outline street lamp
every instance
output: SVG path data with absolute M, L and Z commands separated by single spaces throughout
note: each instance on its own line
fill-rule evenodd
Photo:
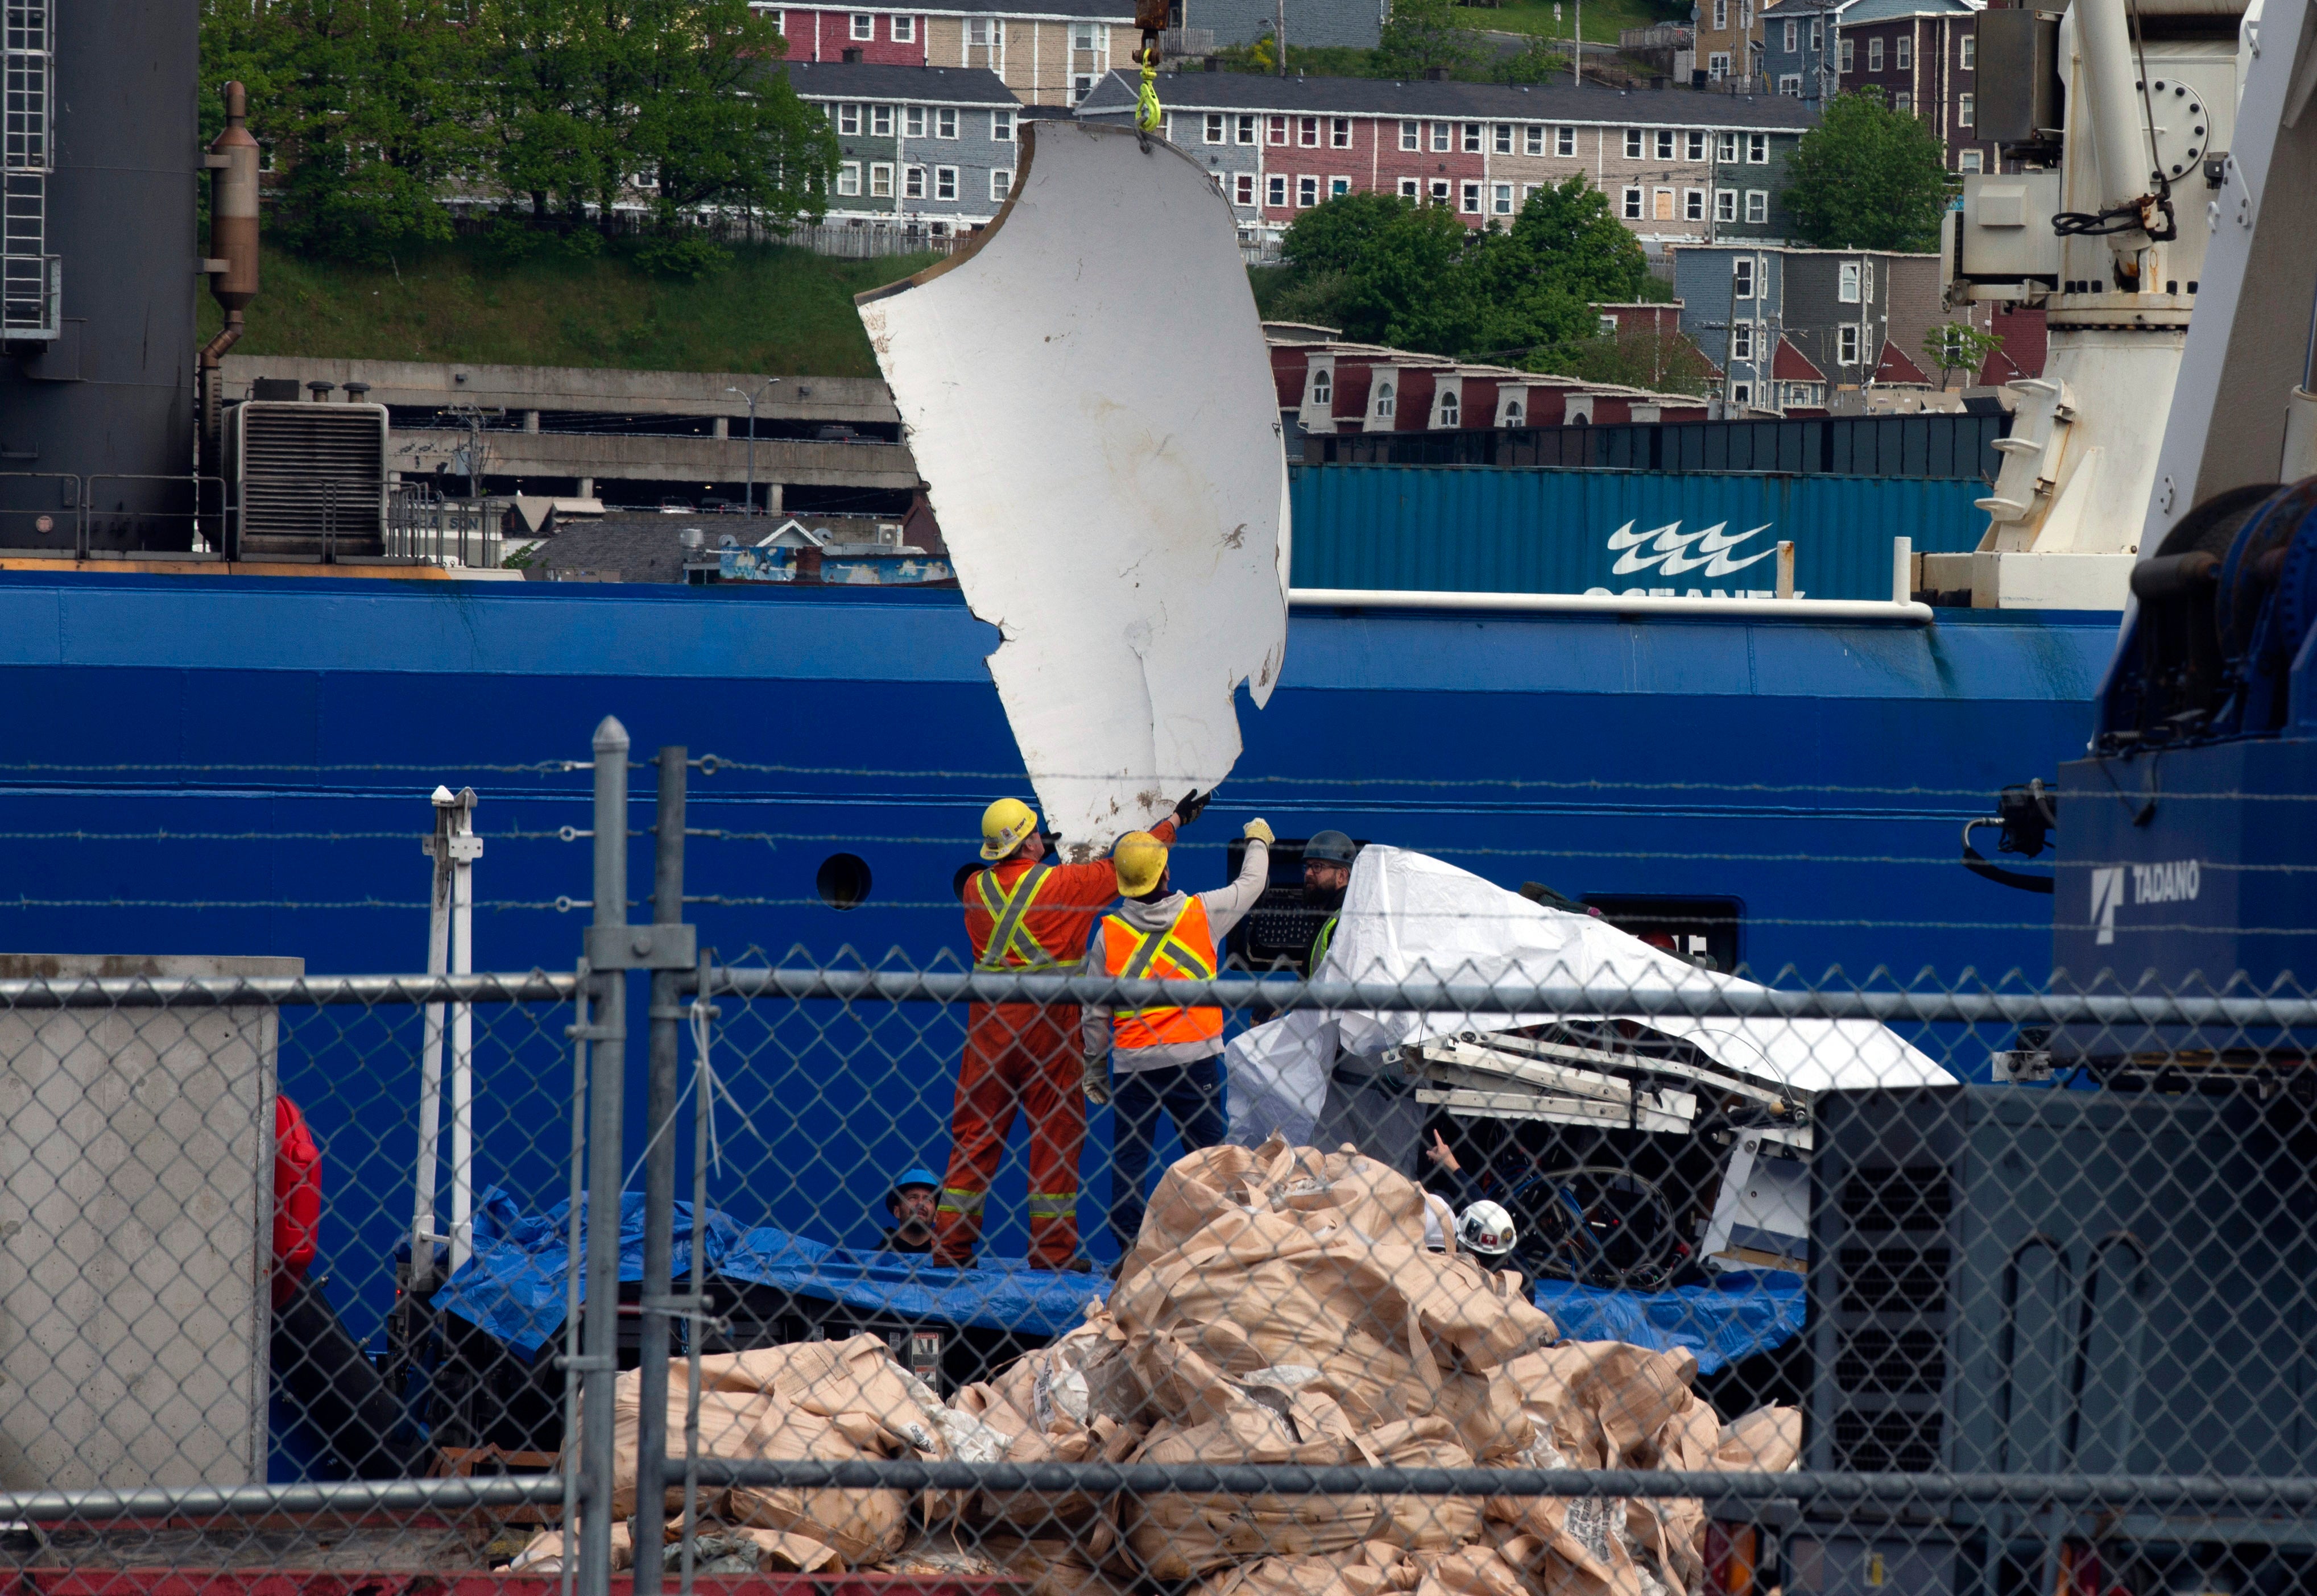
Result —
M 753 460 L 757 403 L 771 388 L 782 379 L 775 377 L 765 379 L 752 394 L 736 386 L 728 386 L 725 390 L 745 397 L 748 406 L 749 432 L 747 457 L 747 480 L 745 493 L 745 514 L 754 515 L 753 484 Z

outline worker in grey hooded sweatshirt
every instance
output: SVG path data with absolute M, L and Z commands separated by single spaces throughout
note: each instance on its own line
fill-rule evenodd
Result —
M 1162 1110 L 1171 1119 L 1185 1152 L 1221 1143 L 1226 1131 L 1223 1015 L 1219 1006 L 1159 1007 L 1114 1012 L 1091 1004 L 1084 1010 L 1087 1095 L 1096 1102 L 1115 1100 L 1110 1224 L 1123 1256 L 1135 1244 L 1146 1208 L 1146 1184 Z M 1123 902 L 1096 929 L 1088 962 L 1123 979 L 1213 979 L 1219 968 L 1218 949 L 1231 929 L 1256 904 L 1267 884 L 1271 828 L 1258 817 L 1245 825 L 1246 851 L 1238 878 L 1227 887 L 1195 895 L 1173 890 L 1165 843 L 1143 832 L 1129 833 L 1113 851 Z

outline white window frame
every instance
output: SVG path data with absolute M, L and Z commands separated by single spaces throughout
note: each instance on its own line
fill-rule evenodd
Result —
M 1284 147 L 1289 144 L 1290 133 L 1289 117 L 1284 115 L 1270 115 L 1266 118 L 1266 142 L 1270 147 Z
M 904 166 L 902 174 L 902 198 L 921 201 L 927 197 L 926 167 L 913 164 Z
M 1208 112 L 1203 116 L 1203 142 L 1210 145 L 1221 145 L 1227 142 L 1228 129 L 1226 115 L 1220 112 Z
M 1482 184 L 1477 181 L 1467 180 L 1462 183 L 1460 195 L 1460 213 L 1466 215 L 1481 215 L 1483 203 Z
M 1838 268 L 1838 297 L 1839 302 L 1847 304 L 1861 303 L 1861 262 L 1839 262 Z
M 1684 138 L 1684 158 L 1690 161 L 1702 162 L 1706 158 L 1707 147 L 1707 136 L 1703 130 L 1691 129 L 1686 132 Z
M 1619 332 L 1619 322 L 1614 315 L 1599 315 L 1597 319 L 1597 336 L 1614 337 Z
M 954 202 L 959 198 L 959 167 L 944 165 L 935 167 L 935 200 Z
M 1810 25 L 1810 49 L 1814 57 L 1822 53 L 1824 46 L 1825 24 L 1823 17 L 1813 17 Z
M 1801 98 L 1803 79 L 1800 74 L 1782 75 L 1778 80 L 1777 94 L 1783 97 Z
M 1791 55 L 1800 49 L 1798 20 L 1790 19 L 1785 22 L 1783 28 L 1783 50 Z
M 1765 132 L 1755 132 L 1748 135 L 1747 163 L 1753 165 L 1767 165 L 1769 158 L 1768 135 Z
M 971 18 L 967 21 L 967 48 L 997 50 L 1003 48 L 1004 33 L 1002 18 Z
M 1483 154 L 1486 142 L 1486 124 L 1468 121 L 1462 124 L 1462 153 Z
M 1396 385 L 1388 376 L 1378 384 L 1373 400 L 1375 415 L 1378 419 L 1391 419 L 1395 417 L 1397 398 Z
M 1539 124 L 1528 124 L 1524 128 L 1523 152 L 1529 156 L 1542 157 L 1545 152 L 1544 127 Z
M 1099 38 L 1099 24 L 1087 22 L 1078 22 L 1071 23 L 1071 48 L 1075 53 L 1096 53 L 1101 48 Z
M 1736 257 L 1733 263 L 1733 301 L 1751 301 L 1755 297 L 1755 260 L 1750 254 Z
M 1959 35 L 1959 54 L 1958 66 L 1960 70 L 1975 70 L 1976 58 L 1976 46 L 1975 31 Z
M 1706 219 L 1705 191 L 1696 188 L 1684 190 L 1682 219 L 1692 222 L 1701 222 Z
M 1867 61 L 1867 71 L 1877 72 L 1883 70 L 1883 40 L 1880 36 L 1868 39 Z
M 1555 155 L 1563 157 L 1574 157 L 1577 153 L 1577 129 L 1572 126 L 1562 126 L 1556 129 Z
M 935 118 L 935 135 L 937 139 L 956 140 L 961 137 L 961 120 L 957 108 L 953 107 L 936 107 Z
M 1709 53 L 1709 80 L 1716 82 L 1723 81 L 1731 76 L 1731 56 L 1730 52 L 1721 51 Z
M 1399 124 L 1400 133 L 1399 148 L 1405 152 L 1418 152 L 1421 147 L 1421 136 L 1420 122 L 1410 120 L 1401 120 Z
M 1015 141 L 1015 115 L 1011 110 L 994 110 L 991 113 L 991 138 L 994 142 L 1010 143 Z
M 1435 208 L 1446 209 L 1452 205 L 1454 197 L 1453 185 L 1450 180 L 1444 178 L 1430 179 L 1428 190 L 1428 203 Z
M 1984 171 L 1982 151 L 1976 148 L 1969 148 L 1958 153 L 1958 171 L 1966 174 L 1976 174 Z
M 1454 388 L 1443 388 L 1436 397 L 1436 411 L 1438 428 L 1442 430 L 1460 428 L 1462 424 L 1461 391 Z
M 1857 366 L 1860 362 L 1860 349 L 1859 326 L 1852 324 L 1844 324 L 1838 326 L 1838 364 L 1845 366 Z
M 897 14 L 890 18 L 890 35 L 894 42 L 916 42 L 915 27 L 916 18 L 914 14 L 904 15 Z
M 1445 120 L 1435 120 L 1430 123 L 1430 149 L 1436 153 L 1446 153 L 1452 148 L 1453 136 L 1453 124 Z
M 1747 225 L 1758 226 L 1767 225 L 1769 195 L 1767 190 L 1746 190 L 1745 215 Z
M 1731 324 L 1730 343 L 1731 346 L 1730 358 L 1732 361 L 1751 361 L 1754 358 L 1753 323 L 1740 321 Z
M 1643 189 L 1637 185 L 1628 185 L 1623 188 L 1620 218 L 1626 221 L 1636 221 L 1643 219 Z
M 1500 155 L 1510 155 L 1515 154 L 1514 129 L 1513 124 L 1497 123 L 1492 125 L 1491 146 L 1493 153 Z
M 1320 118 L 1313 116 L 1302 116 L 1297 119 L 1295 129 L 1296 143 L 1299 147 L 1314 148 L 1319 147 L 1320 143 Z
M 910 138 L 924 138 L 926 131 L 926 108 L 920 105 L 909 105 L 903 108 L 902 122 L 904 136 Z
M 887 104 L 874 104 L 870 109 L 870 135 L 878 138 L 889 138 L 893 136 L 895 124 L 894 107 Z
M 1856 39 L 1843 38 L 1838 42 L 1838 71 L 1845 74 L 1856 71 Z
M 1491 207 L 1493 214 L 1503 216 L 1515 215 L 1514 196 L 1514 186 L 1508 183 L 1498 183 L 1492 185 L 1491 193 Z
M 1420 204 L 1422 197 L 1420 180 L 1413 177 L 1403 177 L 1398 180 L 1399 197 L 1414 204 Z
M 990 172 L 989 196 L 993 202 L 1003 202 L 1009 199 L 1014 174 L 1011 168 L 992 168 Z
M 1910 90 L 1899 90 L 1893 95 L 1892 109 L 1901 113 L 1912 115 L 1914 111 L 1914 97 Z
M 1751 405 L 1751 384 L 1744 382 L 1732 382 L 1731 388 L 1731 399 L 1732 403 L 1742 405 Z
M 1331 175 L 1327 182 L 1327 194 L 1329 199 L 1348 196 L 1353 191 L 1352 178 L 1345 175 Z
M 1716 135 L 1716 160 L 1727 164 L 1736 164 L 1740 158 L 1737 133 L 1731 131 L 1722 131 Z
M 1717 189 L 1714 194 L 1714 213 L 1716 222 L 1734 224 L 1738 220 L 1739 208 L 1738 191 L 1728 189 Z
M 1329 120 L 1329 147 L 1338 149 L 1350 149 L 1353 145 L 1353 119 L 1346 117 L 1336 117 Z
M 862 164 L 856 161 L 845 161 L 839 165 L 836 179 L 836 193 L 843 197 L 859 197 L 862 192 Z
M 1674 129 L 1658 129 L 1654 140 L 1655 158 L 1661 161 L 1669 161 L 1677 158 L 1676 151 L 1677 147 L 1677 135 Z
M 1235 142 L 1238 146 L 1255 147 L 1259 143 L 1259 119 L 1252 113 L 1241 113 L 1237 116 L 1234 131 Z
M 1524 183 L 1521 187 L 1521 198 L 1523 208 L 1544 185 L 1539 183 Z
M 1968 92 L 1959 94 L 1957 100 L 1957 125 L 1961 128 L 1975 128 L 1975 94 Z
M 1910 71 L 1913 68 L 1911 34 L 1901 33 L 1893 40 L 1893 70 Z
M 1096 75 L 1091 74 L 1072 74 L 1069 103 L 1074 106 L 1082 103 L 1092 93 L 1096 84 Z
M 1332 406 L 1332 369 L 1323 365 L 1314 365 L 1310 371 L 1307 404 L 1314 407 Z
M 1286 210 L 1289 204 L 1289 190 L 1287 174 L 1268 174 L 1266 179 L 1266 209 Z
M 857 136 L 861 133 L 863 106 L 858 103 L 840 103 L 837 109 L 837 130 L 840 136 Z
M 849 13 L 849 39 L 855 42 L 868 42 L 875 40 L 875 13 Z
M 1257 199 L 1257 174 L 1251 172 L 1242 172 L 1236 174 L 1234 189 L 1234 203 L 1240 206 L 1254 208 Z
M 1626 159 L 1644 159 L 1644 139 L 1643 129 L 1637 128 L 1628 128 L 1624 129 L 1624 154 Z
M 1729 0 L 1713 0 L 1713 28 L 1718 31 L 1726 31 L 1729 26 L 1728 18 Z
M 1300 210 L 1315 208 L 1320 202 L 1320 180 L 1318 175 L 1298 175 L 1295 180 L 1295 207 Z

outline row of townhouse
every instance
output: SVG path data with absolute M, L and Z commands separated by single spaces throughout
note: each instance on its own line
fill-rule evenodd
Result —
M 1683 331 L 1712 363 L 1722 369 L 1722 397 L 1731 406 L 1790 414 L 1824 411 L 1837 392 L 1876 383 L 1921 385 L 1926 379 L 1919 365 L 1925 335 L 1943 320 L 1939 257 L 1936 254 L 1740 245 L 1695 245 L 1677 251 L 1672 267 Z
M 942 9 L 828 9 L 797 7 L 751 0 L 752 9 L 772 20 L 785 38 L 792 63 L 981 68 L 994 74 L 1023 105 L 1076 106 L 1110 71 L 1132 66 L 1141 41 L 1132 0 L 946 0 Z M 1298 0 L 1291 40 L 1298 44 L 1372 48 L 1378 42 L 1390 0 Z M 1273 27 L 1275 0 L 1172 0 L 1169 22 L 1212 45 L 1249 44 Z
M 1976 18 L 1984 0 L 1696 0 L 1700 67 L 1711 82 L 1767 91 L 1817 107 L 1838 94 L 1872 86 L 1880 90 L 1886 103 L 1923 118 L 1945 147 L 1948 170 L 1963 173 L 1998 170 L 2000 152 L 1977 131 Z
M 1591 84 L 1519 86 L 1206 73 L 1162 79 L 1168 139 L 1203 160 L 1239 217 L 1243 239 L 1275 239 L 1300 213 L 1339 194 L 1378 192 L 1454 210 L 1472 227 L 1509 223 L 1532 192 L 1578 175 L 1602 192 L 1653 256 L 1677 244 L 1723 239 L 1783 240 L 1791 226 L 1780 195 L 1789 158 L 1816 112 L 1791 99 L 1706 94 L 1681 88 L 1633 92 Z M 1137 84 L 1118 73 L 1097 86 L 1078 109 L 1082 119 L 1129 125 L 1133 114 Z
M 823 111 L 837 138 L 840 155 L 827 212 L 829 222 L 888 226 L 939 236 L 970 230 L 992 219 L 1009 195 L 1020 155 L 1022 121 L 1036 113 L 1022 105 L 997 76 L 988 69 L 792 61 L 781 67 L 800 99 Z
M 1328 329 L 1273 323 L 1265 325 L 1276 394 L 1286 433 L 1309 439 L 1357 434 L 1519 431 L 1550 426 L 1705 419 L 1706 401 L 1688 396 L 1665 394 L 1343 340 Z

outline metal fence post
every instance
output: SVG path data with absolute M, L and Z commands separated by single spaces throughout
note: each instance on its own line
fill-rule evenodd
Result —
M 618 1290 L 625 1031 L 624 1027 L 625 968 L 613 967 L 595 976 L 590 1102 L 581 1455 L 586 1502 L 578 1555 L 578 1596 L 605 1596 L 609 1587 L 614 1446 L 613 1436 L 619 1309 Z M 594 735 L 594 926 L 617 929 L 626 924 L 627 792 L 630 736 L 616 718 L 606 717 Z
M 661 1585 L 666 1439 L 669 1328 L 672 1297 L 673 1205 L 675 1200 L 675 1132 L 680 1031 L 686 1012 L 680 1003 L 684 971 L 655 967 L 650 980 L 645 1193 L 640 1361 L 640 1380 L 634 1588 L 637 1596 L 656 1596 Z M 655 829 L 653 922 L 656 926 L 682 923 L 687 764 L 683 745 L 660 748 Z M 701 1216 L 694 1213 L 693 1243 L 697 1257 Z

